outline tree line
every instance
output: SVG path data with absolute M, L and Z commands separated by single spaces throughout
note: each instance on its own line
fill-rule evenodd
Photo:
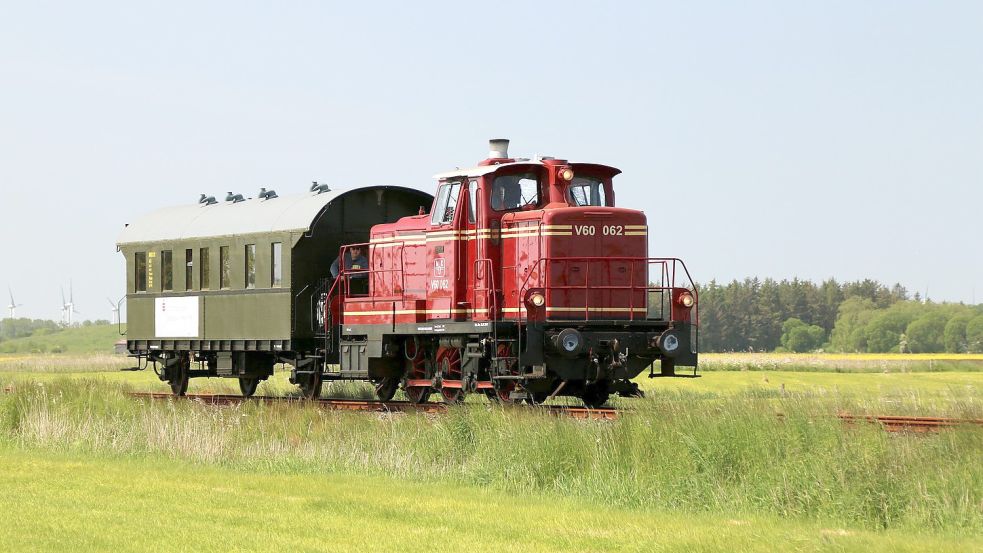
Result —
M 39 319 L 19 318 L 14 319 L 8 318 L 0 320 L 0 342 L 12 339 L 36 336 L 41 336 L 56 333 L 66 328 L 63 323 L 50 320 Z M 107 320 L 96 320 L 94 321 L 86 320 L 75 326 L 107 325 L 111 323 Z
M 831 278 L 818 284 L 805 280 L 781 280 L 748 278 L 722 285 L 714 280 L 699 286 L 700 350 L 711 352 L 740 351 L 787 351 L 800 352 L 820 350 L 843 352 L 983 352 L 983 306 L 931 302 L 917 294 L 911 295 L 900 283 L 889 286 L 869 279 L 841 283 Z

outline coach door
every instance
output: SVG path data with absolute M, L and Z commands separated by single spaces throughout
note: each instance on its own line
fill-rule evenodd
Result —
M 440 185 L 431 215 L 430 227 L 426 241 L 428 270 L 427 283 L 427 318 L 441 320 L 461 318 L 468 312 L 465 302 L 467 276 L 465 269 L 467 251 L 462 222 L 467 219 L 463 209 L 459 209 L 465 202 L 464 181 L 457 180 L 445 182 Z

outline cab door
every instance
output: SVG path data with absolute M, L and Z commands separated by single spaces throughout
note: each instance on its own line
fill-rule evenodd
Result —
M 426 243 L 427 255 L 427 319 L 443 320 L 448 319 L 461 318 L 468 312 L 466 299 L 467 289 L 466 261 L 467 257 L 466 239 L 462 240 L 464 232 L 463 223 L 467 218 L 463 208 L 465 195 L 465 180 L 455 180 L 442 183 L 439 188 L 431 214 L 430 228 L 427 233 Z
M 496 315 L 493 311 L 495 304 L 495 298 L 493 254 L 490 249 L 491 230 L 488 226 L 488 216 L 485 202 L 483 201 L 478 179 L 473 178 L 468 180 L 466 203 L 467 215 L 464 219 L 464 240 L 462 240 L 462 252 L 466 252 L 462 262 L 467 263 L 462 272 L 467 276 L 466 299 L 471 310 L 471 317 L 478 320 L 494 319 Z

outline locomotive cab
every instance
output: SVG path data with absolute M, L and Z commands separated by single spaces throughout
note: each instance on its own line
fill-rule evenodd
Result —
M 610 393 L 637 394 L 637 386 L 630 380 L 650 366 L 650 376 L 676 376 L 675 366 L 697 366 L 697 291 L 680 259 L 649 257 L 647 217 L 639 210 L 616 207 L 613 180 L 621 171 L 610 166 L 545 157 L 529 159 L 508 157 L 508 141 L 494 140 L 489 157 L 474 167 L 437 174 L 438 187 L 430 212 L 373 227 L 369 244 L 368 295 L 348 295 L 340 302 L 341 368 L 373 378 L 398 378 L 412 400 L 425 400 L 432 391 L 440 391 L 448 401 L 480 388 L 502 400 L 518 397 L 534 400 L 559 395 L 576 395 L 590 405 L 602 405 Z

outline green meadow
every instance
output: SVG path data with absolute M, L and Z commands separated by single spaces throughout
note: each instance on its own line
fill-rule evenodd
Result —
M 168 390 L 151 371 L 123 372 L 134 363 L 123 355 L 0 355 L 0 515 L 9 521 L 0 537 L 0 550 L 305 550 L 758 551 L 983 551 L 983 427 L 967 426 L 929 435 L 884 433 L 877 425 L 842 425 L 835 413 L 933 415 L 983 419 L 983 372 L 976 370 L 790 370 L 788 366 L 706 371 L 697 379 L 639 379 L 647 398 L 611 400 L 624 411 L 616 421 L 583 421 L 553 416 L 528 406 L 499 407 L 477 397 L 443 415 L 332 412 L 309 405 L 250 402 L 228 406 L 134 399 L 127 390 Z M 234 380 L 195 379 L 191 393 L 239 393 Z M 370 386 L 337 382 L 326 387 L 325 396 L 371 397 Z M 263 395 L 295 395 L 283 369 L 258 390 Z
M 574 498 L 508 493 L 475 486 L 417 483 L 401 479 L 340 474 L 286 474 L 224 467 L 153 457 L 126 457 L 17 450 L 0 448 L 0 489 L 4 490 L 0 513 L 6 522 L 0 537 L 0 551 L 352 551 L 357 552 L 504 551 L 561 552 L 576 551 L 851 551 L 874 552 L 966 551 L 983 547 L 979 537 L 890 530 L 876 531 L 767 517 L 616 508 Z

